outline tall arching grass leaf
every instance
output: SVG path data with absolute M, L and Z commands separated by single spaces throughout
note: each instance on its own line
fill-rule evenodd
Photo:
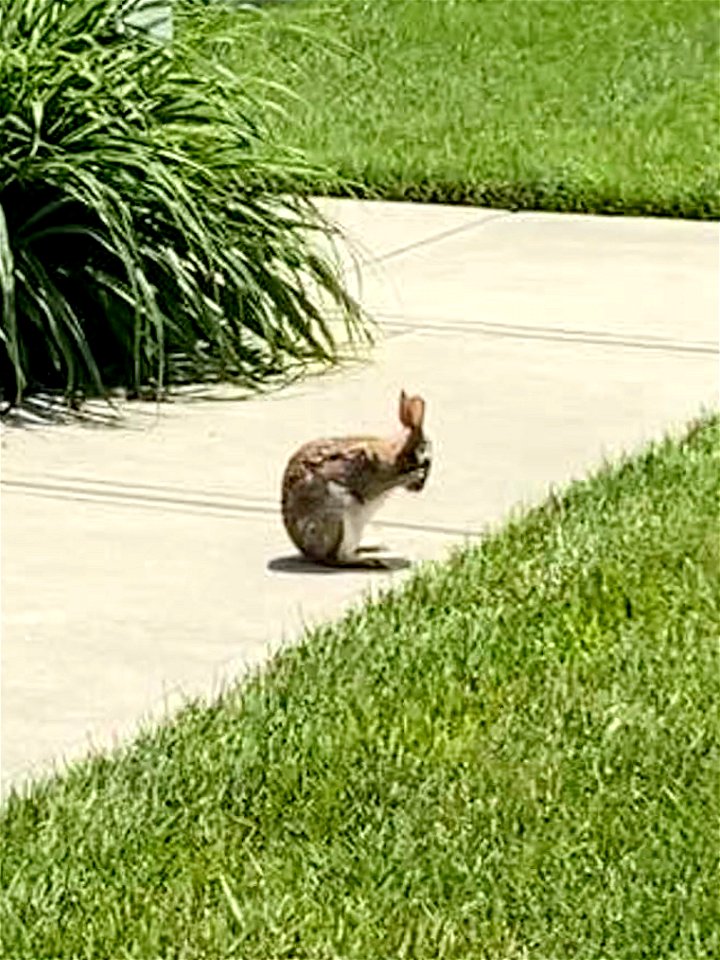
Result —
M 229 378 L 253 384 L 268 376 L 293 375 L 299 366 L 338 357 L 339 344 L 325 315 L 329 308 L 349 335 L 362 323 L 362 313 L 343 288 L 341 273 L 331 254 L 317 252 L 314 237 L 333 232 L 311 204 L 277 194 L 279 184 L 301 181 L 312 168 L 293 150 L 277 143 L 266 126 L 273 110 L 271 81 L 264 88 L 238 77 L 217 58 L 206 55 L 214 29 L 220 39 L 222 19 L 210 14 L 202 48 L 178 39 L 171 48 L 127 27 L 137 0 L 1 0 L 0 17 L 0 206 L 4 212 L 1 259 L 0 394 L 8 400 L 36 388 L 63 390 L 74 397 L 120 384 L 136 392 L 161 389 L 176 380 Z

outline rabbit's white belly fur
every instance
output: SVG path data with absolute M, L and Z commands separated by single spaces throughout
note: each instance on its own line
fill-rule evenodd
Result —
M 339 556 L 343 558 L 352 558 L 360 545 L 365 526 L 384 503 L 390 492 L 381 495 L 370 503 L 361 503 L 348 491 L 337 484 L 333 483 L 334 493 L 343 503 L 343 537 L 339 552 Z

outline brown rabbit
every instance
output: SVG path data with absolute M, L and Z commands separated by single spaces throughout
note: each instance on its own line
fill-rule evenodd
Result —
M 305 444 L 292 456 L 285 470 L 282 489 L 282 515 L 288 534 L 303 555 L 316 562 L 329 565 L 383 566 L 383 560 L 362 558 L 360 544 L 363 528 L 394 488 L 401 487 L 416 492 L 423 489 L 429 473 L 431 461 L 430 444 L 423 435 L 424 401 L 420 396 L 408 397 L 403 390 L 400 395 L 399 416 L 402 429 L 389 438 L 355 437 L 316 440 Z

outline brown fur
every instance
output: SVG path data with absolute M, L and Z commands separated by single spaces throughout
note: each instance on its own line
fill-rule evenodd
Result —
M 353 538 L 355 528 L 361 530 L 364 520 L 392 489 L 403 486 L 416 492 L 423 488 L 429 469 L 428 446 L 423 434 L 424 402 L 420 397 L 407 397 L 403 390 L 400 397 L 399 414 L 402 430 L 389 438 L 369 437 L 351 437 L 315 440 L 305 444 L 290 459 L 284 475 L 282 489 L 282 515 L 289 536 L 302 553 L 317 563 L 358 563 L 357 542 L 349 551 L 342 546 Z

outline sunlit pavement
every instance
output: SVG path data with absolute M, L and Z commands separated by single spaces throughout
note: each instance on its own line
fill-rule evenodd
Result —
M 398 581 L 412 568 L 393 572 L 321 571 L 297 563 L 278 516 L 279 485 L 286 458 L 300 442 L 315 436 L 393 429 L 399 388 L 425 395 L 435 460 L 430 481 L 423 494 L 397 493 L 370 531 L 396 554 L 414 561 L 444 557 L 450 547 L 495 525 L 522 503 L 536 503 L 552 485 L 560 485 L 718 405 L 718 228 L 710 223 L 518 213 L 417 205 L 324 200 L 322 207 L 347 231 L 362 266 L 362 299 L 379 323 L 380 338 L 368 361 L 263 397 L 231 401 L 231 390 L 163 405 L 127 404 L 121 425 L 77 424 L 4 427 L 2 445 L 2 790 L 69 758 L 122 741 L 147 717 L 158 718 L 190 696 L 209 694 L 298 635 L 303 625 L 336 615 L 365 593 Z

